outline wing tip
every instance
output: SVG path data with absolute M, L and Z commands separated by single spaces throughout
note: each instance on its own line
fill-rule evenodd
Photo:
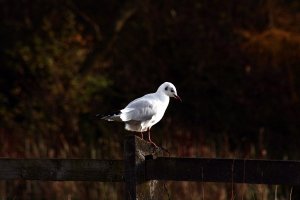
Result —
M 96 117 L 101 117 L 99 118 L 105 120 L 110 121 L 114 121 L 114 119 L 112 118 L 119 116 L 121 113 L 120 109 L 119 111 L 117 111 L 106 114 L 102 115 L 104 114 L 96 114 Z

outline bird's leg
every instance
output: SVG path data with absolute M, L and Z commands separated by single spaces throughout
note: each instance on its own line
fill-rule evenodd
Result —
M 169 156 L 170 158 L 170 152 L 165 148 L 164 147 L 160 147 L 154 143 L 151 139 L 150 134 L 150 129 L 149 127 L 147 132 L 148 134 L 148 139 L 149 143 L 153 144 L 155 147 L 160 149 L 166 152 Z
M 141 133 L 141 139 L 145 139 L 143 137 L 143 132 L 141 130 L 140 135 Z
M 148 128 L 148 139 L 149 143 L 153 144 L 155 147 L 160 148 L 151 140 L 150 133 L 150 128 Z

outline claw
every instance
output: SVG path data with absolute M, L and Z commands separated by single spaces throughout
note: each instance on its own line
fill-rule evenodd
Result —
M 161 148 L 159 146 L 155 144 L 151 139 L 150 141 L 146 141 L 151 144 L 157 148 Z
M 151 135 L 150 131 L 150 128 L 148 128 L 148 142 L 155 146 L 157 148 L 159 148 L 158 145 L 157 145 L 151 140 L 150 133 Z
M 170 152 L 165 148 L 157 145 L 151 140 L 150 133 L 150 128 L 148 128 L 148 133 L 147 131 L 148 135 L 148 141 L 147 142 L 151 144 L 156 148 L 160 149 L 164 151 L 169 155 L 167 156 L 170 156 Z

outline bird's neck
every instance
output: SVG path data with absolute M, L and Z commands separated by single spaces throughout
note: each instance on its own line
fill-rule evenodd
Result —
M 157 91 L 156 93 L 161 101 L 169 101 L 170 97 L 163 92 L 161 91 Z

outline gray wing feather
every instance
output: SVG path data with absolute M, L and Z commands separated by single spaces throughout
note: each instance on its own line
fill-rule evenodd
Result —
M 126 112 L 126 116 L 127 120 L 126 121 L 132 120 L 137 121 L 143 121 L 150 120 L 156 113 L 154 104 L 150 102 L 146 99 L 142 97 L 142 98 L 137 99 L 127 105 L 126 108 L 122 109 L 124 110 L 124 115 Z M 128 110 L 128 112 L 125 111 Z

